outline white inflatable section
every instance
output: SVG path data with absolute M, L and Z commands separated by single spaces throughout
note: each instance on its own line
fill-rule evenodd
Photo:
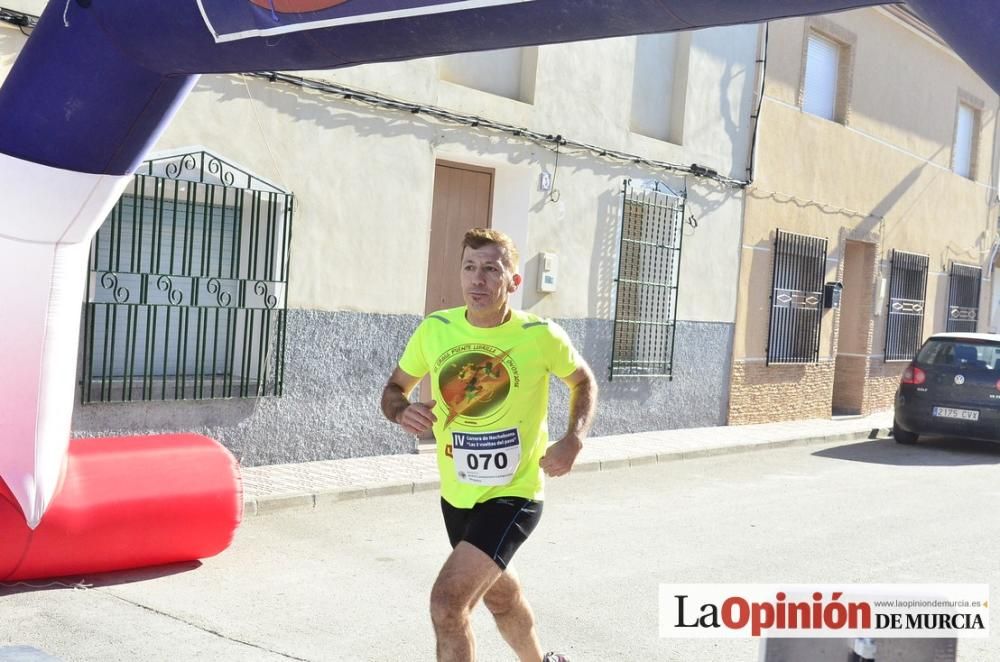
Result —
M 69 441 L 76 380 L 80 321 L 90 241 L 132 177 L 87 174 L 56 169 L 0 154 L 0 177 L 5 189 L 4 211 L 0 225 L 0 296 L 6 312 L 0 326 L 0 364 L 4 373 L 0 379 L 0 476 L 18 501 L 30 528 L 36 528 L 58 487 Z

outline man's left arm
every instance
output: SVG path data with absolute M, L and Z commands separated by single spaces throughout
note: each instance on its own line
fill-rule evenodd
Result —
M 593 373 L 587 364 L 583 363 L 579 368 L 563 380 L 570 389 L 570 401 L 569 424 L 567 432 L 559 441 L 549 447 L 540 461 L 540 466 L 547 475 L 553 477 L 565 475 L 570 472 L 583 445 L 583 441 L 589 432 L 595 414 L 598 389 Z

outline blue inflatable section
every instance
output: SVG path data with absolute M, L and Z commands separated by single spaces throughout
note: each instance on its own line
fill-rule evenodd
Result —
M 0 93 L 0 119 L 9 130 L 0 131 L 0 152 L 54 167 L 91 173 L 126 174 L 135 168 L 169 116 L 201 73 L 334 68 L 357 64 L 486 49 L 705 27 L 835 11 L 881 3 L 859 0 L 489 0 L 350 0 L 324 3 L 319 0 L 186 0 L 174 2 L 71 3 L 63 23 L 64 3 L 51 1 Z M 999 10 L 996 0 L 909 0 L 912 4 L 995 88 L 1000 88 Z M 326 5 L 330 8 L 307 12 L 281 12 L 273 8 Z

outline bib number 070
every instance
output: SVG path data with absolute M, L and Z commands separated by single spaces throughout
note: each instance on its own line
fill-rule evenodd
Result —
M 469 469 L 474 471 L 480 469 L 481 464 L 483 470 L 490 470 L 491 459 L 496 469 L 505 469 L 508 465 L 508 458 L 506 452 L 499 452 L 495 453 L 481 453 L 477 454 L 469 453 L 466 457 L 466 462 Z
M 490 485 L 497 486 L 510 484 L 521 462 L 521 452 L 519 432 L 517 428 L 480 432 L 452 432 L 454 466 L 458 481 L 472 485 Z

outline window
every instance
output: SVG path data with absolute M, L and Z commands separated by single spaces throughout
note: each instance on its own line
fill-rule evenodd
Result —
M 949 294 L 946 332 L 975 332 L 977 328 L 982 271 L 981 267 L 952 263 L 949 279 Z
M 1000 371 L 1000 346 L 993 344 L 968 341 L 936 340 L 930 340 L 921 349 L 917 358 L 922 363 L 929 365 L 943 366 L 961 368 L 969 367 L 996 371 Z
M 631 128 L 634 132 L 657 139 L 679 143 L 679 139 L 672 125 L 676 118 L 672 117 L 675 73 L 678 46 L 676 33 L 645 35 L 636 36 L 636 48 L 631 113 Z
M 803 90 L 802 107 L 804 111 L 832 121 L 841 121 L 843 114 L 837 97 L 840 84 L 842 52 L 840 44 L 818 34 L 811 32 L 808 36 Z
M 928 256 L 892 250 L 887 323 L 885 343 L 885 361 L 909 361 L 915 356 L 922 340 L 927 276 L 929 260 Z
M 82 402 L 219 398 L 282 394 L 286 293 L 293 196 L 204 152 L 147 161 L 92 241 L 83 353 Z
M 827 239 L 776 230 L 773 277 L 767 353 L 767 364 L 812 363 L 818 360 L 827 248 Z
M 441 79 L 461 85 L 526 103 L 533 103 L 534 98 L 535 76 L 537 65 L 537 47 L 528 47 L 479 52 L 463 53 L 441 57 L 439 61 Z
M 667 377 L 671 375 L 685 200 L 659 184 L 636 189 L 630 180 L 625 180 L 622 193 L 622 216 L 615 299 L 614 326 L 610 378 L 627 377 Z
M 955 139 L 953 150 L 953 169 L 956 174 L 970 179 L 974 178 L 975 146 L 978 130 L 978 113 L 973 107 L 965 103 L 959 103 L 956 122 Z

